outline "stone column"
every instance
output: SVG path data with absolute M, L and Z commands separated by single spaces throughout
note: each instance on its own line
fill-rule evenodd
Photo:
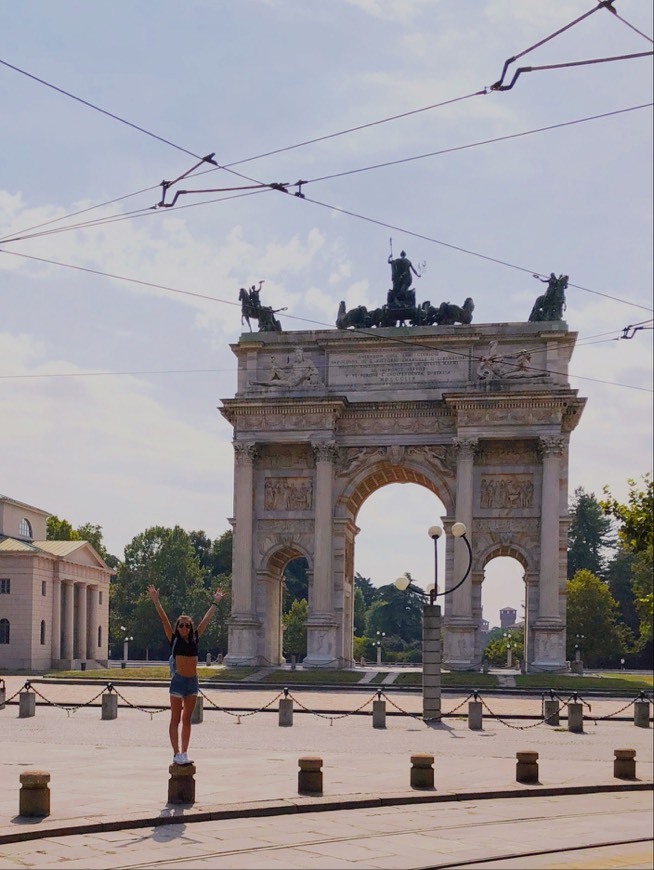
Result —
M 98 587 L 88 587 L 88 618 L 87 627 L 86 656 L 95 660 L 98 650 Z
M 475 666 L 475 638 L 478 626 L 473 616 L 472 597 L 472 581 L 469 577 L 454 593 L 445 596 L 446 606 L 444 645 L 445 663 L 450 669 L 465 670 Z M 479 440 L 475 438 L 454 438 L 454 446 L 457 452 L 456 495 L 454 514 L 454 522 L 462 522 L 466 525 L 468 539 L 472 547 L 473 531 L 472 527 L 473 505 L 473 478 L 474 456 Z M 454 538 L 451 534 L 452 520 L 448 519 L 444 524 L 448 549 L 452 548 L 452 556 L 447 555 L 445 591 L 458 584 L 465 574 L 468 563 L 468 553 L 465 543 Z
M 76 657 L 82 660 L 86 660 L 87 644 L 87 584 L 81 583 L 77 585 L 78 591 L 77 626 L 77 644 Z
M 254 665 L 258 663 L 257 640 L 259 624 L 255 611 L 253 555 L 254 507 L 254 462 L 258 452 L 255 443 L 234 443 L 235 461 L 234 500 L 234 524 L 232 574 L 232 610 L 229 629 L 229 652 L 224 661 L 229 665 Z
M 51 657 L 53 665 L 61 659 L 61 581 L 59 576 L 54 576 L 52 586 L 52 616 Z
M 63 583 L 64 598 L 63 621 L 63 643 L 62 658 L 67 661 L 67 666 L 71 667 L 74 656 L 74 582 L 69 580 Z
M 560 462 L 566 439 L 558 437 L 541 437 L 540 444 L 542 459 L 542 485 L 540 559 L 538 614 L 534 628 L 534 657 L 533 662 L 535 670 L 558 670 L 563 668 L 565 653 L 564 646 L 563 623 L 559 608 L 560 562 L 560 527 L 561 515 L 560 492 Z
M 336 627 L 333 605 L 333 573 L 332 566 L 333 544 L 333 495 L 334 461 L 336 457 L 336 445 L 332 442 L 313 445 L 316 469 L 315 474 L 315 502 L 314 506 L 315 538 L 315 547 L 312 592 L 309 603 L 309 617 L 307 623 L 307 634 L 308 653 L 303 663 L 304 667 L 327 668 L 339 667 L 336 651 Z

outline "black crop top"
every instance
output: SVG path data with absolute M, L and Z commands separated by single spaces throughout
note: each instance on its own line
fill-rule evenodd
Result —
M 174 651 L 175 656 L 181 656 L 198 657 L 198 636 L 197 631 L 186 640 L 177 635 Z M 170 641 L 171 647 L 175 641 L 175 635 L 173 635 Z

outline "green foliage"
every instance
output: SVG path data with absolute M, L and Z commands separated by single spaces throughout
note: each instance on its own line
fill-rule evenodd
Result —
M 213 577 L 224 576 L 231 576 L 232 570 L 233 538 L 233 531 L 229 529 L 213 542 L 211 554 L 211 573 Z
M 588 667 L 617 664 L 620 658 L 627 650 L 630 638 L 629 630 L 622 624 L 618 623 L 618 605 L 610 592 L 607 584 L 587 570 L 579 570 L 567 584 L 567 656 L 574 659 L 576 638 L 583 635 L 583 640 L 580 644 L 582 659 Z
M 524 660 L 524 632 L 522 628 L 512 628 L 508 629 L 501 629 L 493 631 L 484 650 L 483 656 L 491 666 L 500 667 L 506 666 L 507 660 L 507 645 L 510 644 L 513 663 Z
M 46 540 L 64 540 L 68 541 L 75 540 L 82 540 L 80 535 L 67 520 L 58 517 L 54 515 L 47 518 L 46 530 Z
M 405 643 L 409 643 L 420 640 L 422 636 L 422 597 L 410 587 L 405 591 L 399 591 L 392 583 L 379 588 L 377 600 L 373 602 L 366 615 L 366 634 L 371 637 L 375 637 L 377 632 L 384 633 L 389 637 L 395 635 L 399 636 Z
M 370 579 L 364 577 L 357 572 L 354 578 L 355 589 L 360 590 L 363 596 L 366 609 L 370 608 L 373 602 L 376 600 L 378 591 L 373 585 Z
M 598 576 L 604 576 L 606 569 L 606 550 L 613 547 L 615 543 L 611 536 L 612 522 L 593 493 L 587 494 L 581 486 L 575 490 L 573 503 L 569 511 L 571 522 L 568 535 L 568 579 L 574 576 L 578 570 L 585 569 Z
M 303 557 L 298 557 L 288 562 L 283 571 L 284 588 L 283 599 L 283 613 L 288 613 L 294 601 L 303 599 L 308 600 L 308 565 L 307 560 Z
M 295 655 L 299 657 L 304 657 L 307 652 L 307 635 L 306 624 L 308 617 L 308 602 L 304 599 L 294 600 L 288 613 L 284 614 L 282 621 L 283 625 L 283 649 L 285 655 Z
M 628 479 L 629 492 L 627 505 L 620 503 L 612 496 L 608 487 L 604 488 L 605 499 L 601 503 L 601 507 L 609 514 L 616 518 L 620 524 L 618 535 L 625 547 L 634 552 L 641 552 L 651 550 L 654 545 L 654 482 L 650 473 L 646 473 L 642 478 L 641 486 L 633 479 Z
M 366 644 L 369 639 L 362 636 L 355 636 L 353 639 L 353 658 L 356 662 L 360 661 L 362 657 L 365 658 L 365 652 Z
M 362 637 L 365 631 L 366 623 L 366 609 L 364 597 L 361 589 L 357 588 L 355 590 L 354 605 L 354 633 L 355 637 Z

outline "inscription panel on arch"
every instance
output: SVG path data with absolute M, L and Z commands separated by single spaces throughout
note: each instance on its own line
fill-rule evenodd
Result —
M 424 349 L 385 349 L 377 351 L 371 350 L 360 351 L 356 353 L 330 353 L 328 364 L 328 379 L 330 387 L 359 387 L 366 388 L 385 387 L 397 385 L 443 386 L 463 383 L 469 379 L 469 368 L 468 357 Z

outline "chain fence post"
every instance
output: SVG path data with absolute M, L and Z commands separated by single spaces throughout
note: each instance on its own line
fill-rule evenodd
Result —
M 639 698 L 634 703 L 634 724 L 636 727 L 649 728 L 650 708 L 650 704 L 643 691 L 641 692 Z
M 469 701 L 468 708 L 468 728 L 471 730 L 483 730 L 483 717 L 482 704 L 479 698 L 479 694 L 477 690 L 474 690 L 473 695 L 473 700 Z
M 280 699 L 279 704 L 278 723 L 280 727 L 293 727 L 293 700 L 289 696 L 289 691 L 287 687 L 283 688 L 284 697 Z

